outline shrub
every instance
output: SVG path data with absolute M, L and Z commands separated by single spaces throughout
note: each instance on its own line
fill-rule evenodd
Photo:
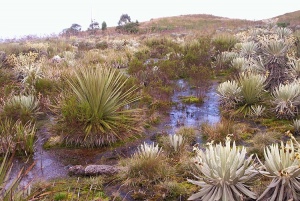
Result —
M 264 153 L 265 161 L 263 165 L 265 171 L 260 172 L 269 177 L 273 178 L 271 182 L 263 193 L 258 199 L 259 200 L 294 200 L 299 200 L 300 194 L 300 171 L 299 167 L 300 163 L 298 150 L 294 146 L 293 142 L 289 141 L 285 146 L 282 141 L 280 147 L 278 144 L 274 144 L 266 148 Z
M 246 159 L 246 151 L 245 147 L 237 148 L 234 141 L 232 147 L 230 145 L 230 140 L 227 139 L 224 147 L 221 143 L 216 145 L 211 144 L 206 148 L 205 152 L 198 148 L 195 148 L 196 156 L 194 159 L 196 167 L 198 171 L 196 176 L 198 180 L 187 180 L 190 182 L 201 187 L 200 191 L 190 196 L 188 200 L 194 200 L 198 199 L 205 200 L 215 200 L 219 201 L 224 200 L 242 200 L 247 197 L 248 198 L 256 199 L 256 195 L 249 188 L 257 173 L 255 170 L 255 165 L 253 162 L 252 155 Z
M 123 90 L 128 79 L 122 73 L 115 69 L 109 68 L 80 68 L 76 69 L 74 77 L 67 77 L 68 82 L 74 95 L 74 98 L 68 99 L 60 106 L 62 109 L 62 122 L 67 123 L 71 123 L 71 127 L 75 125 L 81 130 L 84 130 L 84 139 L 82 139 L 82 143 L 90 137 L 91 141 L 95 140 L 95 145 L 101 146 L 105 144 L 111 143 L 119 139 L 123 139 L 129 135 L 134 131 L 140 131 L 138 123 L 141 122 L 140 115 L 140 109 L 136 108 L 133 104 L 141 98 L 135 94 L 137 88 L 133 86 L 128 89 Z M 69 140 L 72 140 L 72 135 L 69 135 Z
M 210 37 L 204 36 L 203 36 L 195 40 L 191 41 L 186 44 L 183 49 L 183 58 L 182 58 L 184 65 L 188 67 L 191 66 L 202 66 L 209 67 L 211 64 L 211 48 Z
M 96 48 L 99 49 L 104 50 L 108 48 L 108 43 L 105 41 L 100 41 L 102 42 L 98 42 L 96 45 Z

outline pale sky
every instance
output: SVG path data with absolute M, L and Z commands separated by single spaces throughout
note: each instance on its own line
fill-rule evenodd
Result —
M 132 21 L 138 20 L 139 22 L 148 21 L 152 18 L 171 16 L 176 16 L 188 14 L 210 14 L 218 16 L 243 19 L 258 20 L 270 18 L 289 12 L 300 10 L 300 0 L 204 0 L 149 0 L 145 1 L 137 0 L 1 0 L 0 7 L 0 38 L 12 38 L 25 35 L 36 35 L 41 36 L 48 35 L 52 33 L 56 34 L 69 27 L 74 23 L 80 24 L 85 31 L 91 22 L 91 17 L 101 24 L 104 20 L 110 28 L 110 26 L 116 26 L 121 15 L 126 13 L 131 17 Z

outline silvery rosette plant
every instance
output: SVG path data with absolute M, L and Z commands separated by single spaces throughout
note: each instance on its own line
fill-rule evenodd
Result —
M 285 145 L 282 141 L 281 145 L 275 144 L 265 148 L 264 152 L 265 162 L 266 163 L 262 164 L 265 170 L 260 173 L 267 176 L 273 178 L 271 182 L 263 193 L 257 200 L 265 200 L 276 201 L 289 200 L 300 201 L 300 154 L 298 150 L 292 141 L 288 141 Z
M 200 199 L 204 201 L 225 201 L 232 200 L 232 201 L 243 200 L 246 196 L 256 200 L 256 194 L 249 189 L 250 186 L 255 177 L 258 173 L 255 169 L 256 164 L 252 161 L 252 155 L 246 158 L 246 151 L 245 147 L 238 148 L 234 141 L 231 147 L 230 139 L 227 137 L 224 147 L 221 143 L 216 145 L 209 144 L 205 151 L 198 148 L 195 148 L 196 153 L 195 162 L 197 170 L 199 170 L 199 174 L 194 176 L 198 179 L 196 180 L 187 179 L 188 181 L 201 187 L 200 191 L 190 196 L 188 200 Z

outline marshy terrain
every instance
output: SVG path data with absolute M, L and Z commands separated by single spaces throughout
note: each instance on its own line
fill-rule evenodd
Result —
M 7 41 L 0 44 L 0 149 L 2 162 L 0 168 L 0 199 L 7 200 L 189 200 L 300 200 L 300 145 L 298 139 L 300 132 L 300 12 L 295 12 L 264 21 L 235 20 L 206 15 L 194 15 L 155 19 L 144 23 L 130 22 L 116 28 L 96 29 L 83 32 L 70 28 L 59 37 L 31 38 Z

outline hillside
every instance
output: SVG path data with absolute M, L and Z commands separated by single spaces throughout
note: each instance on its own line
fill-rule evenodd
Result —
M 160 18 L 152 19 L 146 22 L 142 22 L 140 27 L 144 30 L 155 32 L 157 31 L 160 32 L 176 30 L 179 31 L 190 30 L 210 33 L 215 31 L 219 29 L 222 30 L 228 29 L 233 30 L 237 28 L 245 28 L 249 26 L 261 25 L 264 22 L 260 21 L 255 21 L 239 19 L 233 19 L 204 14 L 195 14 L 193 15 L 185 15 L 169 17 Z M 278 18 L 278 23 L 286 23 L 293 27 L 300 24 L 300 11 L 296 11 L 273 17 L 273 19 Z
M 213 32 L 218 29 L 230 29 L 241 28 L 256 25 L 263 23 L 260 21 L 253 21 L 237 19 L 233 19 L 221 17 L 211 15 L 199 14 L 195 15 L 185 15 L 169 17 L 153 19 L 147 22 L 142 22 L 140 28 L 151 31 L 157 31 L 180 30 L 184 30 L 203 31 L 209 33 Z
M 298 11 L 287 13 L 286 14 L 275 17 L 276 18 L 278 18 L 278 22 L 285 23 L 289 23 L 291 27 L 293 27 L 299 25 L 300 25 L 300 10 Z

